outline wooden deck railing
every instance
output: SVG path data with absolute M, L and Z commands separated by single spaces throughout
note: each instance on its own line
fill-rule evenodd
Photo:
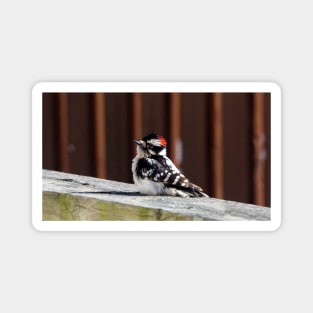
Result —
M 212 198 L 184 198 L 165 196 L 143 196 L 138 193 L 135 185 L 101 179 L 46 170 L 43 170 L 43 220 L 48 221 L 77 220 L 120 221 L 124 220 L 129 221 L 161 220 L 206 221 L 266 221 L 270 220 L 270 208 L 230 201 L 226 201 Z

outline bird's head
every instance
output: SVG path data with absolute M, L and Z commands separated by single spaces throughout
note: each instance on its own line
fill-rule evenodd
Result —
M 167 143 L 164 137 L 155 133 L 151 133 L 140 140 L 139 141 L 135 140 L 134 141 L 137 145 L 137 154 L 140 155 L 150 156 L 157 155 L 166 155 L 166 147 Z

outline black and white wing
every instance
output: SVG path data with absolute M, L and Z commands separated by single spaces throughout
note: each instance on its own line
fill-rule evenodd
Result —
M 137 165 L 136 172 L 137 176 L 143 179 L 146 178 L 152 181 L 157 182 L 164 183 L 166 188 L 172 188 L 180 190 L 188 194 L 188 196 L 197 197 L 208 196 L 203 193 L 200 187 L 191 183 L 176 167 L 168 157 L 162 156 L 156 156 L 152 158 L 144 158 L 139 160 Z

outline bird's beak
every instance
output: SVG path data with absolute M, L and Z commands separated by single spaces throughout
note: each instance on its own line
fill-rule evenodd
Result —
M 132 141 L 138 145 L 141 145 L 142 144 L 141 141 L 134 140 Z

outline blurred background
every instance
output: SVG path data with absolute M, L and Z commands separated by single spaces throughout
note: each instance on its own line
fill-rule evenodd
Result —
M 43 98 L 43 168 L 48 169 L 124 182 L 132 184 L 131 162 L 135 155 L 136 146 L 131 140 L 140 139 L 153 131 L 166 137 L 168 155 L 190 180 L 204 189 L 211 197 L 261 205 L 270 206 L 271 179 L 270 174 L 271 159 L 270 108 L 271 101 L 269 93 L 44 93 Z

